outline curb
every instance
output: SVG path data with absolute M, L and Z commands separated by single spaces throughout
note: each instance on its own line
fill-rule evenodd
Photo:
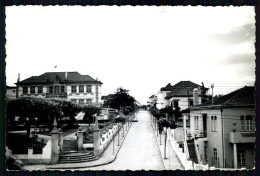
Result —
M 64 167 L 60 166 L 62 167 L 51 168 L 51 166 L 47 166 L 46 169 L 46 170 L 50 170 L 65 169 L 74 169 L 85 168 L 96 167 L 109 164 L 115 161 L 116 158 L 120 150 L 127 135 L 131 128 L 133 121 L 128 128 L 127 132 L 126 132 L 124 137 L 120 144 L 121 144 L 118 149 L 116 153 L 111 160 L 103 163 L 91 165 L 86 166 L 70 167 Z M 87 163 L 89 163 L 88 161 Z

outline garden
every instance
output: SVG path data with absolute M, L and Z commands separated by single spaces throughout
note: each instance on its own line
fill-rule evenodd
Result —
M 56 118 L 58 127 L 62 130 L 65 136 L 78 131 L 78 123 L 85 123 L 90 124 L 94 122 L 93 115 L 99 112 L 101 109 L 93 106 L 79 105 L 69 101 L 63 100 L 51 99 L 29 98 L 20 98 L 13 100 L 8 100 L 7 103 L 6 113 L 7 125 L 7 134 L 6 139 L 8 147 L 15 153 L 23 154 L 27 152 L 28 148 L 33 148 L 35 153 L 39 153 L 45 145 L 45 141 L 37 140 L 38 135 L 45 136 L 50 136 L 50 133 L 53 127 L 54 118 Z M 79 113 L 83 114 L 82 118 L 77 120 L 76 118 Z

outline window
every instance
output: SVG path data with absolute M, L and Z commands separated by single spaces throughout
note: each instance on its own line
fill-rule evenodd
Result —
M 198 130 L 199 128 L 199 116 L 194 116 L 194 126 L 195 130 Z
M 43 93 L 43 88 L 44 87 L 40 86 L 38 88 L 38 93 Z
M 81 85 L 79 87 L 79 92 L 84 92 L 84 87 L 85 86 Z
M 72 93 L 76 93 L 76 86 L 71 86 L 71 89 Z
M 53 91 L 53 86 L 50 86 L 49 89 L 49 93 L 51 93 L 52 95 Z
M 246 118 L 246 130 L 249 131 L 253 131 L 253 124 L 254 120 L 253 122 L 253 116 L 249 115 L 247 115 Z
M 57 94 L 59 93 L 59 86 L 55 86 L 55 90 L 54 88 L 55 94 Z
M 246 164 L 246 153 L 244 149 L 240 150 L 238 150 L 237 153 L 237 161 L 238 167 L 245 166 Z
M 98 102 L 98 85 L 96 85 L 96 102 Z
M 208 162 L 207 151 L 207 145 L 204 145 L 204 150 L 205 160 L 206 164 Z
M 217 131 L 217 116 L 211 116 L 211 131 Z
M 87 92 L 90 93 L 92 92 L 92 86 L 91 85 L 87 85 Z
M 179 101 L 174 101 L 174 108 L 179 107 L 178 102 Z
M 253 116 L 249 115 L 246 116 L 246 117 L 242 115 L 241 116 L 240 118 L 241 122 L 241 131 L 253 131 L 254 129 L 254 123 Z
M 60 87 L 61 93 L 64 93 L 65 91 L 65 87 L 63 86 Z
M 72 102 L 76 103 L 77 102 L 76 99 L 71 99 Z
M 33 87 L 30 87 L 30 92 L 31 94 L 35 94 L 35 86 L 31 86 Z
M 87 103 L 90 104 L 92 103 L 92 99 L 87 99 Z
M 217 154 L 217 149 L 215 148 L 213 148 L 213 164 L 217 164 L 217 159 L 218 161 Z
M 79 99 L 79 104 L 84 104 L 84 99 Z
M 195 104 L 193 104 L 193 100 L 189 100 L 189 107 L 191 107 Z
M 244 124 L 245 120 L 245 119 L 243 115 L 242 114 L 240 118 L 241 122 L 241 131 L 245 131 L 245 122 Z
M 28 94 L 28 87 L 23 87 L 23 94 Z

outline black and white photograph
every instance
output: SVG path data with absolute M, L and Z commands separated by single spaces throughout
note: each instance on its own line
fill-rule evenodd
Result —
M 222 170 L 255 170 L 255 95 L 256 67 L 255 44 L 256 40 L 255 13 L 255 6 L 102 6 L 48 6 L 28 5 L 26 6 L 9 6 L 5 7 L 6 55 L 6 139 L 5 154 L 8 171 L 45 171 L 49 170 L 74 171 L 97 171 L 154 170 L 158 171 L 171 170 Z

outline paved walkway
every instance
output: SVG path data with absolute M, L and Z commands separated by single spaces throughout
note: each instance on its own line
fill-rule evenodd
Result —
M 170 134 L 168 129 L 168 131 L 166 143 L 166 158 L 164 158 L 165 142 L 165 135 L 164 131 L 161 135 L 159 135 L 157 130 L 156 132 L 154 128 L 154 124 L 151 119 L 151 123 L 153 127 L 154 131 L 157 141 L 158 144 L 160 149 L 161 155 L 163 156 L 163 160 L 165 167 L 166 170 L 184 170 L 184 169 L 178 157 L 174 151 L 174 150 L 171 145 L 169 139 L 170 141 Z
M 116 158 L 115 161 L 107 165 L 89 168 L 83 170 L 128 170 L 126 169 L 133 170 L 165 170 L 164 164 L 160 152 L 159 148 L 157 144 L 156 138 L 151 125 L 149 113 L 146 111 L 139 111 L 138 116 L 138 122 L 133 122 L 133 123 Z M 108 149 L 107 153 L 110 151 Z

